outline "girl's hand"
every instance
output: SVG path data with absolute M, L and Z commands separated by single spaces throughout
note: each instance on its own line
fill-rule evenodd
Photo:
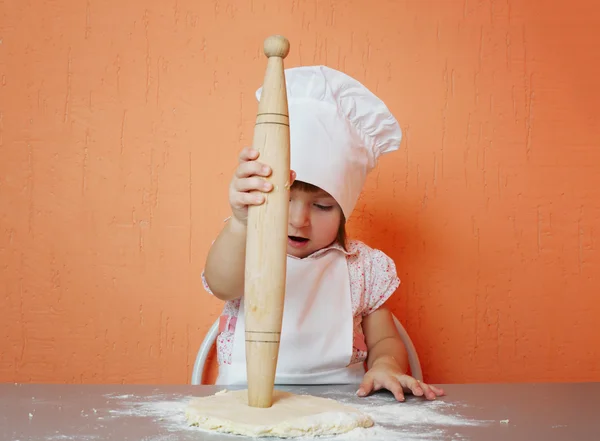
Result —
M 382 389 L 386 389 L 390 391 L 398 401 L 405 401 L 404 393 L 411 393 L 416 396 L 423 396 L 429 400 L 435 400 L 437 396 L 443 396 L 445 391 L 434 386 L 426 384 L 417 380 L 411 376 L 404 374 L 396 367 L 395 363 L 383 360 L 380 362 L 376 362 L 366 373 L 356 395 L 363 397 L 373 392 Z
M 257 161 L 259 154 L 256 150 L 251 147 L 246 147 L 241 152 L 239 156 L 239 164 L 235 171 L 234 175 L 229 188 L 229 199 L 234 217 L 243 225 L 247 225 L 248 205 L 261 205 L 265 200 L 265 195 L 262 193 L 267 193 L 271 191 L 274 186 L 264 178 L 270 176 L 271 172 L 270 167 Z M 292 170 L 290 173 L 290 186 L 295 178 L 295 174 Z M 261 192 L 259 193 L 250 193 L 252 192 Z

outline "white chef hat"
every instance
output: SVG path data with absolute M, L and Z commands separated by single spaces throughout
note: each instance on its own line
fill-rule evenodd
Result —
M 290 121 L 291 169 L 296 172 L 296 179 L 315 185 L 332 195 L 341 207 L 346 219 L 350 217 L 362 190 L 368 173 L 376 166 L 379 155 L 399 149 L 402 134 L 399 124 L 383 102 L 358 81 L 343 73 L 325 66 L 308 66 L 286 69 L 285 73 Z M 259 101 L 262 87 L 256 91 L 256 97 Z

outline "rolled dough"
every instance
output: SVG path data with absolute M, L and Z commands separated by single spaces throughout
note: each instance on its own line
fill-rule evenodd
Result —
M 256 437 L 273 437 L 288 438 L 304 436 L 333 435 L 347 432 L 358 427 L 372 427 L 374 422 L 367 416 L 356 409 L 333 400 L 309 395 L 300 395 L 278 390 L 273 391 L 273 405 L 269 408 L 255 408 L 247 405 L 247 390 L 229 391 L 224 390 L 212 396 L 195 398 L 190 401 L 186 410 L 186 418 L 190 424 L 209 430 Z

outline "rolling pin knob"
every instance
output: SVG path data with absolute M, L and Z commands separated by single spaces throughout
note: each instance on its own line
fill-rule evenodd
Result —
M 275 35 L 267 38 L 264 43 L 264 54 L 268 57 L 276 57 L 285 58 L 288 54 L 290 50 L 290 44 L 288 40 L 284 37 L 279 35 Z

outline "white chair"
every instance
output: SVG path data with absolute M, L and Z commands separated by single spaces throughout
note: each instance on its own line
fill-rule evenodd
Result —
M 202 384 L 202 379 L 208 355 L 217 337 L 219 325 L 219 318 L 213 324 L 207 333 L 201 345 L 196 358 L 192 374 L 191 385 L 198 385 Z M 410 337 L 396 316 L 392 315 L 399 334 L 406 348 L 408 354 L 408 358 L 411 374 L 416 379 L 422 381 L 423 377 L 419 358 L 416 350 Z

